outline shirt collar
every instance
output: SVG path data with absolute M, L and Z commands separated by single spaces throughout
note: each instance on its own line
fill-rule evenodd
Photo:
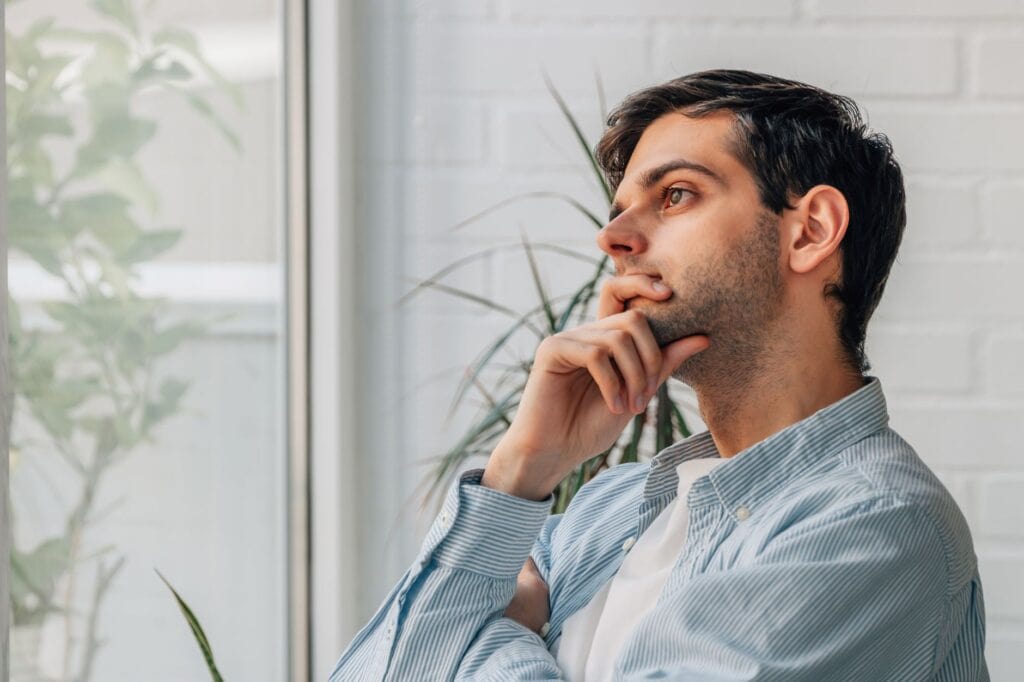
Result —
M 860 388 L 832 404 L 754 444 L 718 465 L 705 477 L 699 478 L 690 491 L 688 505 L 693 508 L 716 500 L 729 512 L 741 520 L 790 482 L 799 478 L 808 468 L 841 451 L 850 445 L 886 427 L 889 419 L 885 397 L 878 377 L 868 375 Z M 675 489 L 678 483 L 675 467 L 682 461 L 697 458 L 716 458 L 720 456 L 710 432 L 706 430 L 671 445 L 659 452 L 652 460 L 644 491 L 645 498 L 657 497 Z

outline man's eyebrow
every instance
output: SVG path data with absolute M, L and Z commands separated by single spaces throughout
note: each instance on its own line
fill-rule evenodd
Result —
M 683 158 L 677 158 L 643 172 L 637 182 L 643 192 L 648 191 L 665 175 L 672 171 L 680 169 L 688 169 L 702 174 L 724 187 L 726 184 L 723 178 L 706 166 Z M 609 223 L 625 210 L 618 202 L 613 202 L 609 216 Z

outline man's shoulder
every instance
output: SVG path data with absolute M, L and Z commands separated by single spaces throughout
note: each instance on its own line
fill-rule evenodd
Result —
M 892 429 L 887 427 L 853 444 L 813 469 L 787 490 L 781 491 L 776 501 L 777 508 L 810 523 L 825 518 L 864 518 L 866 523 L 881 510 L 891 510 L 886 518 L 899 517 L 899 522 L 872 532 L 919 533 L 940 543 L 950 571 L 950 581 L 955 584 L 968 580 L 976 564 L 972 537 L 966 519 L 951 493 L 910 444 Z

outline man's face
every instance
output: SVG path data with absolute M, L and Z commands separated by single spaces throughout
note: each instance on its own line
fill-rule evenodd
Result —
M 597 244 L 614 259 L 617 275 L 646 273 L 659 278 L 672 289 L 672 296 L 662 301 L 639 297 L 627 301 L 627 307 L 643 311 L 660 346 L 692 334 L 708 334 L 710 347 L 683 363 L 673 376 L 690 384 L 730 374 L 736 377 L 756 368 L 771 340 L 769 330 L 783 308 L 784 292 L 779 247 L 778 217 L 762 206 L 753 176 L 728 150 L 732 132 L 732 114 L 722 111 L 700 118 L 688 118 L 678 113 L 667 114 L 654 121 L 644 131 L 628 163 L 616 195 L 610 222 L 598 233 Z

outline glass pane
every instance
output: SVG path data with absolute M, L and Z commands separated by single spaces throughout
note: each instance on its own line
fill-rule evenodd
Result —
M 11 452 L 13 624 L 10 645 L 11 680 L 209 680 L 201 650 L 161 573 L 189 604 L 205 631 L 225 680 L 287 678 L 287 577 L 283 256 L 282 15 L 277 1 L 249 0 L 211 3 L 198 0 L 37 0 L 9 3 L 6 11 L 11 350 L 15 395 Z

